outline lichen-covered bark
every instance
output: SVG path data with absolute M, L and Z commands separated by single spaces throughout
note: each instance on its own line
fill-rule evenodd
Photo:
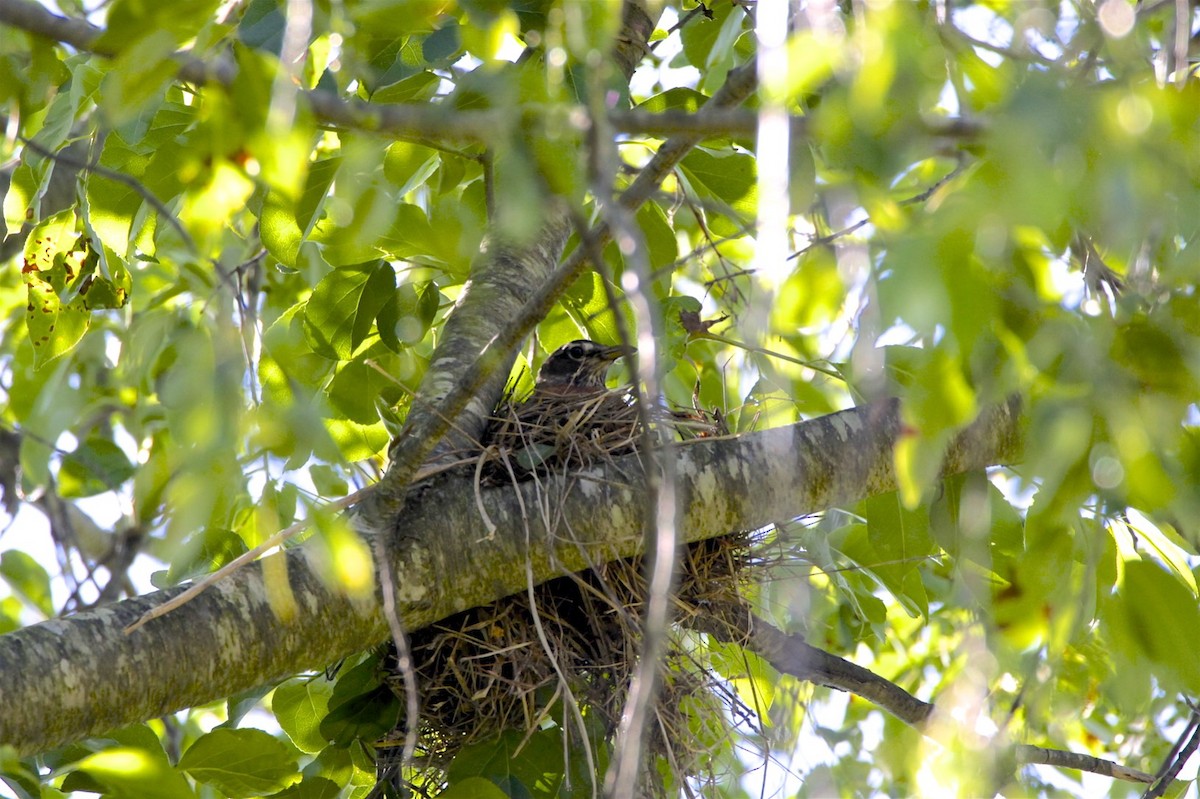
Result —
M 182 590 L 163 591 L 38 624 L 0 637 L 0 744 L 10 744 L 23 753 L 33 753 L 83 737 L 206 702 L 308 668 L 321 668 L 329 662 L 324 652 L 351 652 L 383 637 L 386 629 L 373 598 L 358 602 L 319 580 L 303 549 L 272 559 L 272 567 L 286 563 L 286 584 L 263 579 L 261 564 L 254 564 L 230 580 L 220 583 L 188 604 L 128 636 L 122 630 L 149 609 Z M 297 604 L 289 618 L 277 613 L 288 590 Z
M 469 282 L 443 329 L 440 342 L 418 391 L 403 436 L 426 437 L 436 421 L 434 411 L 458 381 L 466 366 L 470 365 L 495 335 L 499 325 L 515 316 L 529 295 L 542 283 L 557 264 L 570 231 L 569 217 L 561 202 L 547 203 L 541 229 L 532 240 L 517 244 L 494 234 L 486 252 L 474 268 Z M 469 451 L 481 437 L 489 415 L 499 400 L 516 354 L 510 351 L 497 358 L 494 370 L 455 420 L 434 452 L 454 452 Z
M 83 737 L 244 691 L 367 648 L 386 638 L 387 628 L 378 601 L 355 603 L 318 579 L 303 549 L 274 557 L 273 565 L 285 559 L 295 612 L 281 619 L 261 563 L 242 570 L 196 599 L 128 636 L 121 629 L 173 593 L 161 592 L 0 636 L 0 741 L 27 755 Z M 479 500 L 496 529 L 490 537 L 477 508 L 473 476 L 446 473 L 429 484 L 401 518 L 401 545 L 392 556 L 399 616 L 408 630 L 418 629 L 453 613 L 524 589 L 527 559 L 536 583 L 609 559 L 637 554 L 643 547 L 644 481 L 638 456 L 628 456 L 592 474 L 483 490 Z M 900 426 L 896 403 L 885 402 L 786 427 L 720 440 L 702 440 L 672 449 L 680 485 L 681 530 L 689 541 L 762 526 L 893 489 L 892 452 Z M 1018 404 L 1014 402 L 989 411 L 951 444 L 945 461 L 957 472 L 1015 460 L 1019 455 Z

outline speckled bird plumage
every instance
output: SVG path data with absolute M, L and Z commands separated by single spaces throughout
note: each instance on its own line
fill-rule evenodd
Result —
M 605 379 L 607 371 L 613 362 L 628 352 L 626 348 L 619 346 L 605 346 L 592 341 L 582 339 L 573 341 L 559 348 L 547 358 L 539 371 L 535 385 L 535 392 L 576 393 L 606 390 Z

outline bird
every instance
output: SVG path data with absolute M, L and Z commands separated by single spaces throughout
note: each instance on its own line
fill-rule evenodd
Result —
M 606 384 L 607 371 L 617 359 L 632 354 L 632 348 L 607 345 L 580 338 L 559 347 L 544 362 L 538 372 L 532 393 L 521 401 L 505 400 L 497 408 L 483 438 L 486 451 L 501 454 L 491 476 L 494 482 L 525 478 L 541 468 L 557 465 L 584 466 L 600 457 L 621 454 L 633 448 L 641 429 L 629 386 L 609 390 Z
M 576 395 L 606 391 L 606 373 L 614 361 L 630 353 L 630 349 L 623 346 L 606 346 L 590 340 L 580 339 L 561 346 L 548 357 L 539 370 L 534 389 L 534 395 Z

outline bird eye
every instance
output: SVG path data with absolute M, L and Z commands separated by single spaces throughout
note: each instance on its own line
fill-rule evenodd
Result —
M 568 355 L 572 358 L 578 360 L 584 358 L 584 346 L 577 344 L 569 346 Z

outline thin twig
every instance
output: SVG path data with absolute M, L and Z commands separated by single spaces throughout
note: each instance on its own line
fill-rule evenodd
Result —
M 1156 799 L 1164 794 L 1187 762 L 1200 746 L 1200 712 L 1193 706 L 1188 721 L 1183 732 L 1179 735 L 1151 784 L 1142 795 L 1142 799 Z
M 844 228 L 816 238 L 809 241 L 808 245 L 789 256 L 786 260 L 790 261 L 798 258 L 814 248 L 828 245 L 855 232 L 872 221 L 868 216 Z M 905 207 L 925 202 L 935 193 L 963 171 L 967 165 L 966 160 L 960 158 L 959 162 L 952 170 L 919 193 L 898 202 L 899 207 Z
M 130 188 L 137 193 L 149 204 L 175 229 L 190 250 L 196 251 L 195 243 L 179 221 L 166 205 L 136 179 L 123 173 L 102 166 L 95 162 L 85 159 L 78 159 L 62 151 L 53 151 L 24 136 L 18 135 L 17 139 L 29 149 L 42 156 L 76 169 L 92 173 L 120 183 Z
M 946 721 L 933 704 L 917 699 L 899 686 L 863 667 L 807 643 L 801 634 L 786 634 L 763 619 L 740 608 L 726 606 L 709 608 L 712 612 L 688 619 L 690 625 L 720 641 L 737 644 L 761 656 L 778 671 L 806 681 L 848 692 L 872 702 L 924 734 L 936 736 L 937 730 L 931 723 L 935 719 Z M 1156 779 L 1152 775 L 1092 756 L 1028 745 L 1015 745 L 1014 753 L 1018 762 L 1076 769 L 1127 781 L 1150 784 Z M 950 722 L 954 735 L 968 735 L 961 727 Z

